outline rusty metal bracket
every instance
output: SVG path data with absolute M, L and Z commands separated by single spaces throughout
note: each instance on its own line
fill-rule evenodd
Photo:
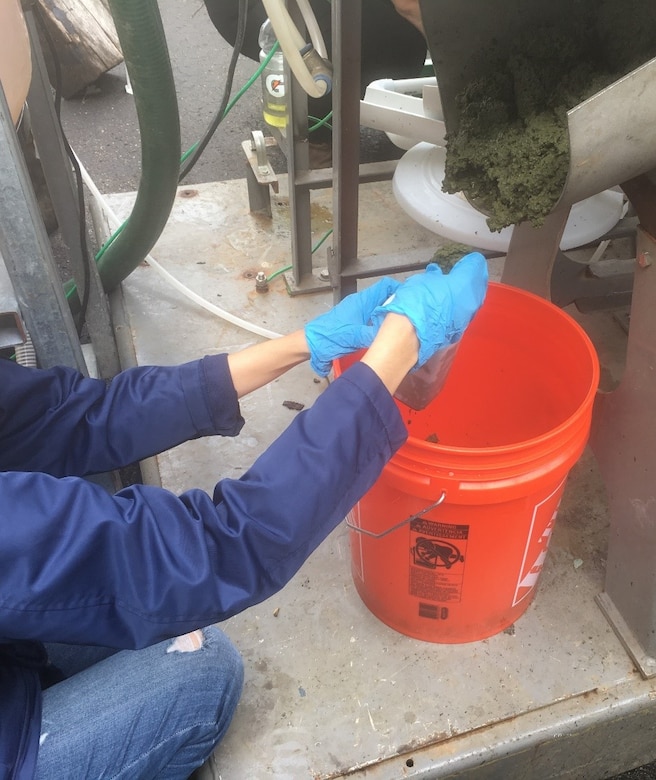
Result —
M 268 159 L 268 149 L 278 144 L 273 137 L 266 136 L 259 130 L 251 131 L 251 138 L 242 142 L 242 146 L 247 160 L 247 182 L 250 212 L 263 213 L 270 217 L 272 216 L 270 190 L 279 193 L 279 180 Z

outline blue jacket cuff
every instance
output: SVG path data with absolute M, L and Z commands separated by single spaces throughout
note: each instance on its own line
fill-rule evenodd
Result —
M 185 383 L 185 391 L 191 415 L 198 430 L 201 435 L 217 434 L 224 436 L 238 436 L 245 422 L 241 414 L 237 395 L 228 366 L 226 353 L 204 357 L 199 363 L 200 382 Z

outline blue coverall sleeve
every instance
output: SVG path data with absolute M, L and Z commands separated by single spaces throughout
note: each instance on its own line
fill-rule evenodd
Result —
M 0 636 L 135 648 L 226 618 L 270 596 L 291 578 L 305 560 L 375 481 L 387 460 L 406 438 L 406 430 L 391 396 L 368 366 L 357 362 L 319 397 L 313 407 L 300 413 L 286 430 L 239 480 L 226 479 L 218 483 L 212 497 L 197 489 L 178 496 L 160 488 L 137 484 L 112 496 L 87 481 L 76 478 L 56 479 L 44 473 L 0 473 L 0 490 L 3 539 L 0 549 Z
M 243 425 L 236 394 L 227 366 L 227 355 L 215 355 L 179 366 L 165 367 L 138 367 L 122 372 L 107 385 L 104 381 L 86 378 L 68 367 L 43 370 L 25 368 L 7 360 L 0 360 L 0 470 L 40 471 L 56 476 L 81 475 L 109 471 L 170 448 L 187 440 L 210 434 L 237 435 Z

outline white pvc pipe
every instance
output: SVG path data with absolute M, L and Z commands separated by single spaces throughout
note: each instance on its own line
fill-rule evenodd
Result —
M 294 75 L 305 92 L 311 97 L 318 98 L 326 94 L 329 85 L 321 80 L 315 81 L 308 70 L 302 57 L 300 51 L 306 44 L 292 20 L 284 4 L 284 0 L 262 0 L 267 14 L 273 27 L 283 53 Z
M 208 301 L 182 283 L 160 264 L 149 254 L 146 258 L 147 262 L 173 287 L 202 308 L 235 326 L 254 334 L 268 339 L 279 338 L 282 334 L 264 328 L 238 317 Z M 86 185 L 94 197 L 102 207 L 113 231 L 118 229 L 122 223 L 100 192 L 84 166 L 76 155 L 82 176 Z

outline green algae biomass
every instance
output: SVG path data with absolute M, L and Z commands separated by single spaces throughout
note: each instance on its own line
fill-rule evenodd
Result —
M 560 27 L 541 26 L 527 31 L 502 52 L 494 43 L 481 55 L 479 71 L 484 74 L 465 88 L 456 99 L 459 122 L 457 131 L 448 135 L 444 191 L 449 193 L 464 192 L 470 201 L 487 214 L 489 229 L 498 231 L 507 226 L 527 220 L 539 227 L 558 201 L 565 185 L 569 168 L 567 111 L 656 55 L 656 0 L 602 0 L 587 14 Z
M 437 248 L 431 258 L 430 262 L 437 264 L 444 273 L 448 273 L 459 260 L 465 255 L 471 252 L 471 247 L 455 242 L 447 242 Z

